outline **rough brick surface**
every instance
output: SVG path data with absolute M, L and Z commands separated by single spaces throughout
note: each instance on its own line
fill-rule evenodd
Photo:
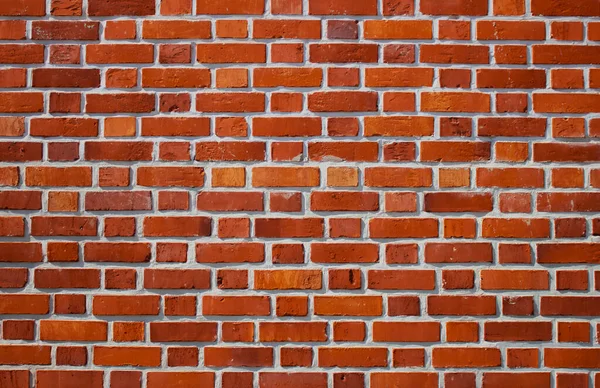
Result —
M 600 269 L 600 110 L 600 0 L 0 0 L 0 388 L 251 388 L 498 388 L 509 387 L 600 388 Z

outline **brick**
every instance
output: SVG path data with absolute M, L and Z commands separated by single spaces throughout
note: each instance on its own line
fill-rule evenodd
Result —
M 248 38 L 248 21 L 244 20 L 217 20 L 216 24 L 217 36 L 223 38 Z
M 382 87 L 408 87 L 412 86 L 416 87 L 425 86 L 432 86 L 433 82 L 433 68 L 388 68 L 384 69 L 376 68 L 367 68 L 365 74 L 365 86 Z
M 583 94 L 572 94 L 567 96 L 559 94 L 535 94 L 533 102 L 535 112 L 560 113 L 560 112 L 569 113 L 597 112 L 600 108 L 600 99 L 597 99 L 594 94 L 590 96 Z M 584 98 L 586 100 L 580 100 Z
M 40 339 L 46 341 L 107 341 L 107 323 L 102 321 L 85 321 L 87 322 L 78 321 L 42 320 L 44 321 L 40 321 Z
M 490 102 L 489 95 L 479 93 L 463 92 L 424 92 L 421 94 L 422 102 L 422 110 L 428 112 L 490 112 Z
M 598 364 L 598 353 L 595 349 L 575 348 L 571 349 L 547 348 L 544 351 L 544 365 L 548 367 L 559 368 L 595 368 Z
M 292 384 L 297 385 L 301 388 L 306 388 L 310 387 L 319 388 L 327 388 L 327 374 L 323 373 L 311 373 L 295 372 L 291 373 L 275 372 L 259 372 L 259 384 L 266 388 L 274 388 L 278 386 Z
M 314 20 L 286 20 L 253 20 L 253 37 L 259 39 L 272 39 L 276 38 L 291 39 L 318 39 L 321 35 L 321 26 L 319 22 Z
M 264 367 L 273 365 L 273 352 L 272 348 L 264 347 L 236 347 L 232 348 L 222 347 L 204 347 L 204 353 L 205 365 L 216 367 L 222 366 L 255 367 L 263 366 Z
M 136 289 L 137 273 L 134 269 L 130 269 L 111 269 L 105 271 L 105 289 Z
M 159 46 L 159 63 L 191 63 L 191 46 L 187 44 L 164 44 Z
M 308 296 L 293 296 L 287 297 L 283 296 L 279 296 L 276 300 L 276 316 L 308 316 Z
M 509 16 L 516 15 L 523 15 L 525 12 L 525 4 L 524 0 L 495 0 L 493 6 L 493 11 L 494 15 L 505 15 Z
M 261 322 L 259 327 L 260 333 L 259 337 L 261 342 L 324 342 L 327 338 L 326 331 L 327 323 L 317 322 L 310 322 L 306 323 L 300 322 Z
M 271 0 L 271 12 L 274 14 L 286 14 L 284 15 L 293 14 L 300 14 L 302 11 L 302 2 L 298 0 Z
M 197 348 L 183 347 L 178 347 L 176 348 L 170 348 L 167 350 L 168 358 L 168 366 L 197 366 L 198 362 L 199 352 Z
M 81 47 L 74 45 L 51 45 L 50 48 L 50 63 L 59 64 L 77 64 L 81 63 Z M 41 53 L 43 54 L 43 50 Z
M 541 387 L 551 387 L 551 377 L 549 373 L 538 373 L 534 372 L 526 373 L 489 373 L 485 372 L 483 378 L 483 384 L 487 387 L 499 387 L 509 385 L 525 384 L 526 385 L 533 385 Z
M 552 339 L 552 322 L 485 322 L 484 338 L 489 341 L 547 341 Z
M 198 62 L 203 63 L 266 63 L 266 46 L 263 44 L 223 43 L 208 43 L 206 44 L 197 44 L 197 50 L 199 54 L 197 58 Z
M 50 217 L 40 216 L 32 218 L 31 223 L 31 234 L 34 236 L 97 236 L 97 219 L 94 217 Z
M 437 373 L 425 373 L 403 372 L 399 373 L 385 372 L 379 372 L 371 374 L 371 384 L 375 386 L 387 386 L 393 384 L 397 384 L 401 385 L 406 384 L 415 384 L 422 387 L 429 388 L 433 388 L 436 386 L 438 377 Z
M 93 352 L 94 364 L 100 366 L 131 366 L 154 367 L 159 366 L 161 358 L 160 349 L 159 347 L 121 347 L 95 346 Z
M 141 322 L 113 322 L 113 340 L 117 342 L 138 342 L 144 340 L 145 333 L 144 324 Z
M 44 98 L 40 93 L 34 92 L 30 93 L 10 92 L 2 92 L 0 95 L 1 100 L 0 103 L 0 112 L 5 113 L 30 113 L 41 112 Z
M 533 61 L 534 64 L 597 64 L 598 62 L 596 49 L 587 50 L 585 46 L 579 45 L 532 45 Z
M 432 354 L 432 362 L 435 367 L 455 368 L 458 367 L 491 367 L 500 365 L 501 359 L 500 350 L 495 348 L 447 348 L 434 348 Z
M 254 270 L 254 288 L 260 290 L 316 290 L 321 289 L 322 285 L 321 278 L 321 272 L 317 270 L 275 270 L 271 271 L 263 270 Z
M 0 9 L 0 14 L 3 16 L 41 16 L 45 15 L 46 11 L 45 2 L 40 0 L 20 0 L 18 1 L 4 4 Z
M 544 212 L 587 212 L 596 211 L 595 199 L 596 199 L 595 193 L 540 193 L 538 196 L 538 203 L 537 210 Z
M 514 118 L 483 118 L 478 121 L 478 134 L 481 136 L 524 137 L 543 137 L 546 133 L 546 119 Z
M 87 94 L 85 111 L 89 113 L 141 113 L 154 111 L 155 107 L 155 99 L 153 94 L 145 93 L 121 93 L 117 94 Z
M 0 63 L 5 64 L 25 64 L 42 63 L 44 54 L 44 46 L 39 44 L 25 44 L 21 45 L 11 44 L 0 44 Z
M 363 322 L 355 321 L 357 322 L 334 322 L 333 329 L 333 335 L 335 341 L 364 341 L 366 336 L 366 331 L 365 326 Z
M 122 44 L 118 45 L 106 44 L 99 44 L 97 45 L 88 45 L 86 48 L 86 58 L 88 63 L 93 64 L 116 64 L 139 63 L 151 63 L 153 60 L 154 52 L 154 48 L 152 45 L 142 44 Z
M 196 244 L 196 261 L 202 263 L 219 263 L 252 262 L 264 262 L 264 244 L 260 243 L 212 243 L 210 244 Z
M 32 40 L 99 40 L 99 22 L 57 21 L 34 21 L 32 24 Z
M 431 290 L 435 288 L 435 272 L 428 270 L 415 270 L 411 271 L 405 270 L 369 270 L 368 275 L 368 288 L 384 290 L 390 289 L 413 290 Z
M 319 348 L 318 350 L 319 366 L 326 367 L 380 367 L 387 366 L 387 348 Z
M 447 263 L 480 262 L 491 262 L 492 260 L 493 253 L 491 244 L 487 243 L 428 243 L 425 248 L 425 261 L 435 263 Z
M 547 271 L 539 270 L 534 270 L 530 271 L 524 270 L 484 270 L 481 274 L 481 288 L 487 290 L 512 290 L 516 289 L 527 290 L 545 290 L 549 289 L 549 276 Z
M 212 169 L 212 181 L 211 183 L 213 187 L 244 187 L 246 180 L 246 172 L 243 167 L 239 168 L 234 167 L 230 168 Z
M 369 226 L 369 236 L 372 238 L 430 238 L 437 237 L 439 233 L 438 228 L 438 222 L 436 219 L 426 218 L 419 219 L 413 218 L 381 218 L 377 219 L 371 219 Z
M 187 270 L 167 269 L 146 269 L 144 272 L 144 287 L 148 289 L 210 289 L 210 271 L 202 269 Z
M 155 13 L 155 3 L 147 0 L 137 1 L 124 1 L 118 4 L 114 4 L 106 0 L 90 0 L 88 7 L 88 12 L 90 16 L 117 16 L 121 15 L 132 16 L 140 16 L 151 15 Z
M 449 342 L 476 342 L 479 337 L 479 327 L 478 323 L 474 322 L 446 322 L 446 337 Z
M 57 314 L 84 314 L 86 311 L 86 299 L 85 295 L 75 294 L 62 294 L 55 296 L 55 303 L 54 312 Z
M 87 364 L 88 357 L 86 348 L 82 346 L 66 346 L 64 347 L 57 347 L 56 359 L 57 365 L 83 366 Z
M 440 84 L 442 87 L 457 88 L 468 88 L 471 84 L 471 73 L 469 70 L 455 69 L 440 69 Z
M 217 77 L 216 84 L 218 88 L 243 88 L 248 87 L 248 71 L 245 69 L 218 69 L 216 75 Z
M 108 315 L 157 315 L 159 307 L 159 298 L 151 295 L 139 296 L 134 296 L 98 295 L 93 297 L 93 310 L 94 314 L 103 316 Z
M 104 372 L 102 371 L 77 371 L 79 370 L 63 371 L 40 370 L 36 372 L 37 387 L 51 387 L 55 385 L 58 380 L 60 385 L 67 387 L 81 385 L 89 386 L 91 388 L 102 388 Z
M 562 297 L 558 296 L 545 296 L 541 299 L 540 314 L 544 316 L 560 316 L 564 315 L 579 316 L 596 316 L 600 313 L 594 303 L 596 302 L 595 297 L 590 296 L 586 297 L 572 296 L 566 296 Z
M 137 27 L 134 21 L 123 20 L 125 21 L 111 21 L 107 22 L 105 32 L 105 38 L 111 40 L 116 40 L 135 39 L 137 36 Z
M 330 20 L 327 24 L 327 37 L 330 39 L 358 39 L 358 24 L 356 21 L 334 20 Z
M 145 217 L 143 224 L 143 232 L 145 236 L 154 237 L 190 237 L 209 236 L 211 233 L 211 219 L 207 217 Z
M 252 342 L 254 339 L 254 323 L 248 322 L 227 322 L 222 325 L 222 332 L 223 340 L 227 342 Z
M 558 322 L 558 342 L 590 343 L 590 324 L 586 322 Z
M 420 57 L 421 62 L 426 63 L 435 63 L 446 64 L 450 63 L 463 64 L 489 64 L 489 49 L 487 46 L 479 45 L 457 45 L 445 44 L 441 45 L 435 44 L 424 44 L 421 46 Z
M 186 385 L 214 386 L 215 376 L 213 372 L 148 372 L 147 384 L 148 388 L 156 388 L 164 386 L 182 387 Z
M 111 388 L 119 388 L 132 387 L 137 388 L 141 387 L 142 373 L 138 371 L 112 371 L 110 374 L 110 380 Z
M 27 269 L 17 268 L 6 268 L 5 273 L 0 278 L 0 288 L 21 288 L 25 286 L 29 277 Z
M 500 196 L 500 211 L 504 213 L 531 213 L 531 195 L 524 193 L 502 193 Z
M 152 39 L 207 39 L 211 37 L 210 22 L 206 21 L 187 21 L 167 20 L 163 21 L 153 20 L 145 20 L 142 26 L 143 30 L 142 35 L 143 38 Z
M 442 20 L 444 19 L 438 21 L 438 34 L 440 39 L 455 40 L 469 40 L 471 37 L 471 21 L 453 20 Z
M 389 116 L 385 117 L 365 117 L 365 136 L 404 136 L 408 137 L 425 136 L 433 135 L 434 126 L 434 122 L 433 118 L 423 117 L 416 117 Z
M 432 22 L 424 20 L 418 21 L 383 21 L 367 20 L 364 24 L 364 37 L 367 39 L 421 39 L 426 40 L 432 38 Z
M 367 192 L 363 193 L 345 192 L 313 192 L 311 195 L 311 209 L 317 211 L 374 211 L 378 209 L 378 201 L 379 197 L 377 193 Z
M 91 262 L 146 262 L 150 260 L 150 245 L 146 243 L 125 243 L 89 242 L 84 245 L 84 260 Z
M 49 313 L 49 295 L 41 294 L 22 294 L 16 295 L 3 295 L 0 299 L 0 311 L 4 314 L 35 314 L 40 315 Z
M 138 182 L 141 186 L 160 187 L 202 187 L 204 183 L 204 172 L 203 168 L 197 167 L 142 167 L 138 169 Z
M 252 0 L 247 1 L 235 0 L 225 4 L 217 0 L 197 0 L 196 6 L 197 14 L 222 15 L 232 14 L 249 15 L 258 15 L 264 13 L 264 1 Z
M 488 11 L 488 3 L 483 0 L 461 0 L 446 4 L 440 4 L 433 0 L 421 0 L 421 12 L 427 15 L 463 15 L 476 16 L 487 15 Z
M 493 200 L 490 194 L 484 193 L 477 193 L 457 192 L 455 193 L 427 193 L 425 196 L 425 200 L 424 207 L 426 211 L 433 212 L 488 212 L 492 210 Z
M 211 211 L 220 211 L 224 212 L 233 211 L 260 211 L 264 210 L 264 203 L 263 194 L 259 192 L 246 192 L 242 193 L 238 192 L 224 192 L 214 193 L 207 192 L 198 194 L 198 198 L 197 206 L 198 210 Z
M 487 218 L 483 220 L 482 229 L 482 236 L 492 238 L 504 237 L 515 238 L 540 238 L 549 237 L 550 223 L 548 219 L 505 219 Z
M 170 316 L 196 316 L 196 296 L 173 296 L 171 297 L 165 297 L 165 315 Z
M 0 83 L 3 87 L 12 88 L 26 87 L 26 79 L 27 73 L 25 69 L 5 69 L 0 71 Z
M 212 322 L 152 322 L 150 325 L 150 341 L 155 342 L 215 342 L 217 335 L 217 324 Z
M 558 1 L 551 6 L 542 0 L 533 0 L 531 5 L 532 7 L 532 14 L 536 15 L 555 16 L 596 16 L 600 13 L 593 1 L 585 0 L 576 4 L 563 0 Z
M 338 0 L 309 0 L 309 14 L 314 15 L 376 15 L 377 11 L 377 2 L 374 0 L 369 0 L 362 2 L 355 2 L 353 1 L 349 2 Z
M 545 40 L 545 23 L 541 22 L 527 21 L 477 21 L 477 40 Z
M 408 342 L 438 342 L 440 339 L 440 324 L 437 322 L 373 322 L 373 340 L 376 342 L 399 342 L 403 343 Z
M 91 289 L 100 287 L 100 270 L 89 268 L 84 269 L 70 268 L 62 268 L 60 269 L 36 269 L 34 273 L 35 278 L 34 281 L 36 288 L 89 288 Z
M 159 88 L 201 88 L 209 86 L 210 82 L 210 72 L 206 69 L 185 69 L 179 68 L 157 69 L 153 69 L 143 69 L 142 74 L 142 87 Z
M 315 296 L 314 301 L 315 315 L 332 316 L 380 316 L 382 313 L 382 300 L 380 296 L 338 296 Z
M 376 245 L 370 244 L 333 243 L 315 243 L 311 248 L 311 261 L 319 263 L 347 263 L 351 262 L 366 263 L 374 262 L 378 261 L 378 251 Z
M 371 187 L 432 187 L 432 170 L 425 168 L 396 168 L 374 167 L 365 169 L 365 185 Z
M 232 296 L 227 297 L 211 296 L 203 296 L 203 314 L 208 315 L 215 315 L 226 316 L 237 315 L 260 316 L 265 316 L 270 314 L 270 310 L 269 297 L 257 296 L 240 297 Z
M 378 56 L 377 45 L 369 44 L 355 44 L 345 43 L 343 44 L 311 44 L 309 50 L 310 61 L 316 63 L 355 63 L 353 62 L 370 63 L 377 62 Z
M 427 297 L 427 309 L 430 315 L 448 315 L 453 316 L 460 315 L 473 316 L 496 315 L 496 298 L 490 295 L 478 296 L 448 296 L 435 295 Z

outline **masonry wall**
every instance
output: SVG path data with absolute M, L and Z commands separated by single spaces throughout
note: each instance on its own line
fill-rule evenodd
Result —
M 0 0 L 0 388 L 249 388 L 387 388 L 391 387 L 450 388 L 600 388 L 600 293 L 600 166 L 600 2 L 596 0 L 29 0 L 27 0 Z

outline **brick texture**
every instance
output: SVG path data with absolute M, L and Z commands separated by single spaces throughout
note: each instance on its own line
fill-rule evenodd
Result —
M 505 387 L 600 388 L 600 269 L 600 101 L 600 2 L 596 0 L 0 0 L 0 388 L 251 388 L 496 388 Z

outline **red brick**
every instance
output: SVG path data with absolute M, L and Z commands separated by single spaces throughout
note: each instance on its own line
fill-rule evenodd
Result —
M 428 15 L 465 15 L 476 16 L 487 15 L 488 11 L 488 3 L 484 0 L 459 0 L 445 4 L 441 4 L 433 0 L 421 0 L 421 12 Z
M 65 371 L 40 370 L 36 372 L 37 386 L 41 388 L 49 388 L 55 386 L 57 383 L 64 387 L 84 386 L 92 388 L 103 388 L 103 381 L 104 371 L 81 371 L 77 370 Z
M 337 0 L 309 0 L 309 14 L 314 15 L 376 15 L 377 11 L 377 2 L 374 0 L 368 0 L 361 2 Z

